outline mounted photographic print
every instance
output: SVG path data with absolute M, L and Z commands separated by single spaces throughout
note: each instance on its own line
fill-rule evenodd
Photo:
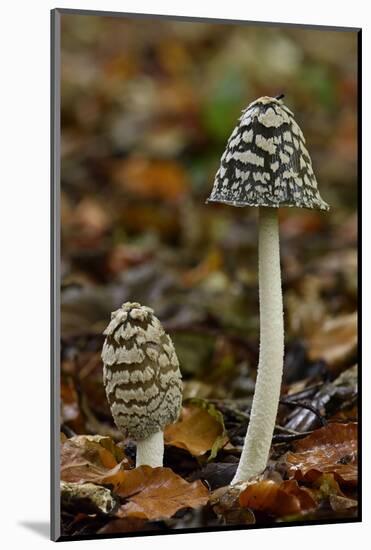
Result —
M 56 9 L 52 13 L 52 517 L 52 539 L 63 540 L 167 534 L 360 521 L 358 469 L 359 455 L 358 430 L 358 202 L 360 198 L 359 91 L 360 29 Z

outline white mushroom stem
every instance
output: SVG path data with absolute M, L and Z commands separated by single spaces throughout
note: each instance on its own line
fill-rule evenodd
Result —
M 146 465 L 153 467 L 163 467 L 164 443 L 164 435 L 162 430 L 151 435 L 146 439 L 137 441 L 136 460 L 136 467 Z
M 232 485 L 247 481 L 262 472 L 267 465 L 278 408 L 283 369 L 284 339 L 283 309 L 280 264 L 279 241 L 278 208 L 260 207 L 259 212 L 259 286 L 260 308 L 260 355 L 254 395 L 249 424 L 240 460 Z

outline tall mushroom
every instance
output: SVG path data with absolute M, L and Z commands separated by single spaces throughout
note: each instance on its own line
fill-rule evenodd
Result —
M 259 287 L 260 309 L 260 353 L 255 390 L 248 429 L 238 467 L 232 485 L 248 480 L 262 472 L 267 464 L 278 407 L 283 368 L 284 344 L 284 332 L 279 242 L 278 208 L 282 206 L 328 210 L 329 206 L 323 201 L 318 191 L 310 157 L 305 145 L 303 133 L 294 119 L 294 115 L 282 102 L 282 95 L 276 98 L 262 97 L 253 102 L 243 111 L 238 124 L 229 139 L 218 170 L 210 197 L 207 202 L 217 202 L 239 207 L 246 206 L 259 207 Z
M 151 308 L 135 303 L 125 302 L 122 307 L 111 314 L 111 320 L 104 333 L 106 337 L 102 350 L 103 370 L 103 380 L 107 397 L 115 423 L 120 431 L 137 442 L 136 466 L 147 465 L 154 467 L 163 465 L 164 444 L 163 431 L 165 426 L 176 421 L 179 415 L 182 401 L 182 385 L 179 364 L 172 342 Z

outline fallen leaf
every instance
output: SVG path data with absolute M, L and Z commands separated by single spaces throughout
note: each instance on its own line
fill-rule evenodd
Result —
M 357 480 L 357 423 L 351 423 L 343 424 L 339 423 L 331 423 L 326 426 L 314 431 L 312 434 L 294 443 L 294 448 L 295 452 L 289 452 L 285 457 L 288 474 L 298 480 L 303 479 L 307 481 L 314 481 L 320 477 L 322 473 L 333 473 L 336 479 L 341 483 L 356 484 Z
M 77 393 L 73 382 L 71 378 L 67 378 L 61 381 L 61 397 L 60 401 L 61 405 L 61 419 L 62 423 L 67 423 L 74 431 L 78 433 L 83 431 L 83 420 L 80 409 L 78 399 Z
M 288 214 L 286 218 L 281 221 L 280 228 L 285 238 L 296 238 L 299 236 L 318 233 L 325 225 L 324 217 L 317 211 L 309 211 L 300 216 L 293 216 Z
M 184 170 L 178 163 L 166 160 L 149 160 L 145 158 L 134 157 L 127 160 L 118 162 L 114 170 L 113 176 L 116 183 L 127 190 L 139 197 L 148 198 L 156 198 L 171 202 L 177 201 L 189 189 L 189 182 Z
M 211 274 L 219 270 L 223 264 L 223 260 L 220 252 L 216 249 L 210 251 L 206 257 L 195 267 L 185 272 L 182 277 L 183 284 L 188 287 L 191 287 L 199 284 L 207 277 Z
M 76 362 L 77 374 L 80 386 L 80 390 L 83 396 L 85 396 L 90 409 L 97 415 L 110 416 L 110 411 L 102 381 L 102 367 L 101 350 L 97 352 L 84 351 L 80 353 L 77 361 Z M 88 429 L 89 433 L 98 433 L 90 429 Z M 87 412 L 83 410 L 86 418 Z
M 111 275 L 116 275 L 122 271 L 129 269 L 133 266 L 137 266 L 142 264 L 149 259 L 151 259 L 152 255 L 150 251 L 144 249 L 137 246 L 119 243 L 110 252 L 107 259 L 107 268 Z
M 349 498 L 344 496 L 334 495 L 330 495 L 329 500 L 330 505 L 332 509 L 333 510 L 337 512 L 338 511 L 348 510 L 349 509 L 356 508 L 358 504 L 357 500 Z
M 305 337 L 308 341 L 310 336 L 317 331 L 319 326 L 322 327 L 326 314 L 326 308 L 321 294 L 323 290 L 323 281 L 319 276 L 311 275 L 307 275 L 304 277 L 300 277 L 299 289 L 289 289 L 285 297 L 287 313 L 287 320 L 289 332 L 300 337 Z
M 210 499 L 210 503 L 213 508 L 213 511 L 219 516 L 221 516 L 226 524 L 255 524 L 255 515 L 251 509 L 241 507 L 239 501 L 240 489 L 229 485 L 228 486 L 220 487 L 212 492 Z
M 183 403 L 184 401 L 196 398 L 201 399 L 206 399 L 211 398 L 216 396 L 221 398 L 225 398 L 225 391 L 223 387 L 218 388 L 211 384 L 195 379 L 183 381 Z
M 206 505 L 210 496 L 206 487 L 199 481 L 189 483 L 168 468 L 152 468 L 148 466 L 141 466 L 123 473 L 123 480 L 115 492 L 122 498 L 128 499 L 128 502 L 122 505 L 117 513 L 117 517 L 144 518 L 150 520 L 172 517 L 177 511 L 183 508 L 195 508 Z
M 80 435 L 66 440 L 61 446 L 61 480 L 68 482 L 92 482 L 100 484 L 108 484 L 117 485 L 122 481 L 124 472 L 130 465 L 122 450 L 108 437 Z
M 226 435 L 222 413 L 211 404 L 206 401 L 199 399 L 192 399 L 183 407 L 180 419 L 179 421 L 166 427 L 164 434 L 166 445 L 172 445 L 187 450 L 194 456 L 203 456 L 206 452 L 211 451 L 209 460 L 215 457 L 219 449 L 227 443 L 228 439 Z
M 86 248 L 95 247 L 109 229 L 111 225 L 111 221 L 109 216 L 100 202 L 93 198 L 85 197 L 80 202 L 75 209 L 71 218 L 71 222 L 69 227 L 65 228 L 66 235 L 69 241 L 73 242 L 74 246 Z
M 308 355 L 310 360 L 324 360 L 332 371 L 337 371 L 356 358 L 357 348 L 357 314 L 356 312 L 349 315 L 345 315 L 334 319 L 329 319 L 325 321 L 313 335 L 308 340 Z
M 262 480 L 257 482 L 249 484 L 241 493 L 239 499 L 240 505 L 254 510 L 268 513 L 277 517 L 282 517 L 292 515 L 296 515 L 316 508 L 316 503 L 308 490 L 300 487 L 295 480 L 290 480 L 279 483 L 272 480 Z
M 356 499 L 350 497 L 342 492 L 338 482 L 336 480 L 334 474 L 322 474 L 315 482 L 311 492 L 316 501 L 323 507 L 324 502 L 329 504 L 332 510 L 336 511 L 347 510 L 352 508 L 356 508 L 358 504 Z
M 358 405 L 356 404 L 351 404 L 353 405 L 346 406 L 342 406 L 341 410 L 338 411 L 332 416 L 330 418 L 331 421 L 350 421 L 348 420 L 357 421 L 358 419 Z
M 124 201 L 119 213 L 120 217 L 120 223 L 124 224 L 126 229 L 131 232 L 155 230 L 164 238 L 170 238 L 181 230 L 179 213 L 177 208 L 169 208 L 165 200 L 158 203 L 154 201 L 142 201 L 130 200 Z

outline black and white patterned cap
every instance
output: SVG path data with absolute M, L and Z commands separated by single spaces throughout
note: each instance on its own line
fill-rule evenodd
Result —
M 222 157 L 211 194 L 207 202 L 217 202 L 237 206 L 260 206 L 271 207 L 292 206 L 324 210 L 328 210 L 329 206 L 320 196 L 310 157 L 305 145 L 305 138 L 292 113 L 282 102 L 280 98 L 262 97 L 252 103 L 243 111 L 238 124 L 228 140 L 226 149 Z

